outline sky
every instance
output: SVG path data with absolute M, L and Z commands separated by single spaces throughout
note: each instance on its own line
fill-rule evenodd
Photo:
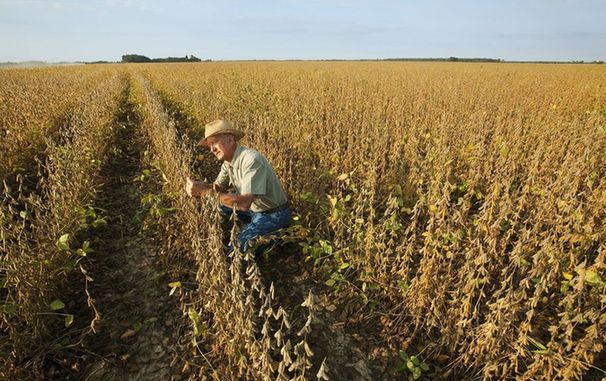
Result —
M 404 57 L 480 57 L 510 60 L 586 61 L 606 60 L 606 0 L 312 0 L 219 0 L 215 1 L 199 0 L 67 0 L 55 1 L 33 0 L 0 0 L 0 62 L 38 60 L 51 62 L 64 61 L 120 61 L 122 54 L 141 54 L 152 58 L 159 57 L 194 55 L 203 59 L 224 60 L 275 59 L 366 59 Z

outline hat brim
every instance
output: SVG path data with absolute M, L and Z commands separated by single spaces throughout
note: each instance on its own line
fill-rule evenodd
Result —
M 245 133 L 239 130 L 235 129 L 223 129 L 225 130 L 218 131 L 206 137 L 200 141 L 197 145 L 200 146 L 208 147 L 207 139 L 214 136 L 223 135 L 233 135 L 236 141 L 240 140 L 245 134 Z

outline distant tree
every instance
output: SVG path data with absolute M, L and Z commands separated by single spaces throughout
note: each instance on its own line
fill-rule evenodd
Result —
M 153 62 L 199 62 L 202 60 L 192 55 L 186 55 L 183 57 L 177 57 L 155 58 L 151 59 L 146 56 L 135 54 L 128 54 L 122 56 L 122 62 L 138 63 Z
M 133 62 L 137 63 L 146 62 L 150 62 L 152 61 L 149 57 L 141 55 L 135 54 L 128 54 L 122 56 L 122 62 L 125 63 L 129 62 L 133 63 Z

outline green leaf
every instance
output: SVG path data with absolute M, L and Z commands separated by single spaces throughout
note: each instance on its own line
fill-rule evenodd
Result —
M 106 222 L 105 218 L 96 218 L 91 224 L 91 226 L 94 228 L 98 228 L 96 227 L 107 225 L 107 220 Z
M 65 307 L 65 304 L 59 299 L 55 299 L 50 305 L 51 310 L 55 311 L 58 310 L 59 310 Z
M 181 282 L 179 281 L 173 281 L 175 282 L 171 282 L 168 284 L 170 288 L 171 286 L 171 290 L 169 294 L 169 295 L 173 295 L 176 290 L 180 287 L 181 287 Z
M 411 356 L 410 359 L 413 363 L 415 366 L 419 366 L 420 362 L 418 358 L 416 357 L 418 356 Z
M 398 280 L 397 282 L 398 286 L 401 290 L 402 294 L 405 295 L 407 294 L 409 290 L 409 286 L 406 282 L 402 280 Z
M 65 325 L 66 328 L 70 326 L 73 322 L 73 320 L 74 316 L 71 314 L 67 314 L 64 319 Z
M 188 315 L 191 320 L 196 323 L 197 323 L 199 316 L 199 315 L 196 310 L 190 307 L 188 310 Z
M 5 314 L 8 315 L 12 315 L 16 314 L 17 310 L 17 305 L 15 304 L 0 304 L 0 312 Z
M 97 217 L 97 214 L 94 208 L 89 206 L 86 212 L 86 215 L 91 218 L 94 219 Z
M 195 337 L 199 337 L 202 333 L 202 327 L 200 326 L 199 319 L 199 315 L 197 311 L 190 307 L 188 311 L 188 315 L 193 324 L 193 328 L 194 334 Z
M 536 347 L 541 350 L 547 350 L 547 348 L 541 343 L 535 339 L 529 336 L 528 335 L 528 340 Z
M 320 240 L 318 241 L 323 251 L 327 254 L 331 254 L 333 253 L 333 249 L 331 245 L 326 241 L 322 240 Z
M 337 197 L 333 197 L 329 195 L 326 196 L 328 197 L 330 204 L 333 206 L 331 207 L 336 207 L 337 203 L 338 203 L 338 199 Z
M 402 187 L 398 184 L 397 184 L 393 187 L 393 191 L 396 195 L 401 196 L 403 195 Z
M 332 279 L 328 279 L 325 283 L 326 285 L 331 287 L 335 285 L 336 281 L 337 280 L 330 278 Z
M 416 368 L 412 360 L 408 360 L 406 363 L 407 366 L 410 371 L 412 371 Z
M 429 371 L 430 368 L 429 367 L 425 362 L 421 362 L 420 367 L 423 371 Z
M 587 270 L 585 276 L 585 281 L 589 284 L 593 286 L 604 286 L 605 284 L 604 282 L 598 274 L 593 271 L 589 270 Z
M 70 248 L 67 244 L 61 243 L 58 242 L 57 245 L 58 248 L 63 251 L 69 251 L 70 249 Z
M 82 246 L 81 250 L 88 254 L 92 252 L 94 251 L 92 250 L 94 249 L 90 248 L 90 242 L 87 240 L 85 240 L 82 245 Z
M 321 256 L 321 250 L 322 249 L 318 248 L 312 246 L 309 246 L 309 250 L 310 252 L 312 257 L 317 259 L 318 258 Z
M 133 327 L 134 331 L 138 333 L 141 329 L 142 328 L 142 324 L 141 322 L 137 322 L 135 323 L 134 323 Z
M 348 263 L 342 263 L 340 266 L 340 268 L 341 270 L 346 269 L 351 265 Z
M 70 249 L 68 242 L 69 238 L 69 234 L 65 234 L 61 236 L 56 243 L 56 246 L 61 250 L 65 251 L 69 251 Z
M 409 360 L 409 357 L 407 353 L 403 350 L 399 350 L 398 352 L 399 356 L 402 360 L 407 361 Z

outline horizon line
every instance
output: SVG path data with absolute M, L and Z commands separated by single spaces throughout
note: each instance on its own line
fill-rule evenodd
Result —
M 305 58 L 241 58 L 243 59 L 200 58 L 201 62 L 188 62 L 192 63 L 217 62 L 239 62 L 272 61 L 284 62 L 293 61 L 306 61 L 310 62 L 321 61 L 441 61 L 451 62 L 464 61 L 476 61 L 482 63 L 604 63 L 604 60 L 600 59 L 585 60 L 581 59 L 561 60 L 540 59 L 532 60 L 517 59 L 511 60 L 501 58 L 481 57 L 466 57 L 451 56 L 447 57 L 397 57 L 375 58 L 315 58 L 311 59 Z M 39 59 L 30 59 L 32 60 L 12 61 L 0 61 L 0 65 L 13 64 L 39 63 L 46 64 L 71 64 L 114 63 L 123 63 L 120 61 L 98 60 L 65 60 L 55 61 Z M 164 57 L 159 57 L 153 59 L 166 58 Z M 149 62 L 152 63 L 163 63 L 161 62 Z

